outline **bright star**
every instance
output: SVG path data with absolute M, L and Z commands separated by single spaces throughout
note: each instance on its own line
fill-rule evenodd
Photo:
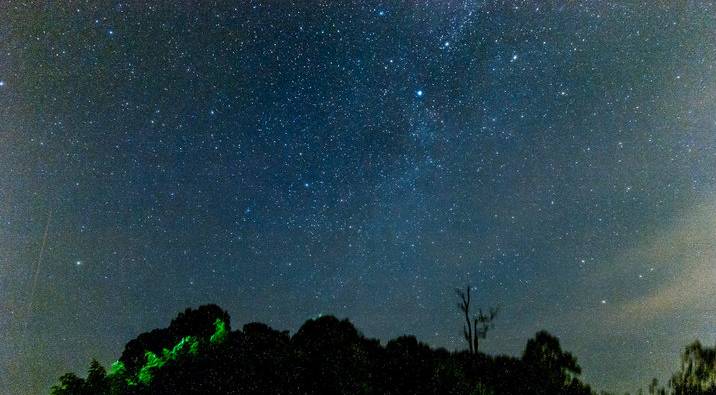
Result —
M 75 262 L 76 266 L 80 266 L 82 265 L 82 261 L 80 260 L 78 260 Z
M 422 90 L 418 90 L 416 93 L 416 94 L 418 97 L 422 97 L 424 93 Z

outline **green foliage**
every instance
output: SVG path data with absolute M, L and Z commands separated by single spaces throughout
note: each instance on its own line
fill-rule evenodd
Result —
M 163 356 L 166 361 L 171 360 L 175 360 L 180 357 L 187 355 L 196 355 L 198 352 L 199 342 L 197 338 L 193 336 L 185 336 L 171 350 L 165 349 L 163 351 Z
M 211 336 L 209 341 L 213 344 L 223 343 L 228 336 L 228 331 L 225 322 L 218 318 L 214 321 L 215 331 Z
M 129 389 L 137 386 L 136 377 L 131 375 L 123 362 L 118 360 L 111 365 L 110 370 L 106 377 L 109 384 L 109 394 L 113 395 L 116 394 L 121 394 L 130 393 Z
M 158 356 L 154 353 L 150 351 L 145 352 L 146 361 L 137 375 L 137 381 L 145 385 L 150 383 L 153 376 L 152 372 L 156 369 L 160 369 L 167 363 L 189 355 L 197 355 L 199 350 L 199 342 L 197 338 L 192 336 L 185 336 L 170 350 L 166 348 L 162 350 L 162 355 Z M 223 321 L 217 320 L 221 323 L 224 330 Z M 213 342 L 215 334 L 211 337 Z M 224 338 L 227 335 L 223 334 Z
M 151 351 L 147 351 L 145 355 L 146 357 L 146 361 L 145 365 L 141 368 L 137 376 L 139 382 L 143 384 L 149 384 L 152 378 L 152 370 L 160 368 L 166 363 L 165 359 L 159 357 Z
M 192 355 L 196 356 L 199 352 L 199 342 L 197 341 L 193 341 L 195 342 L 191 342 L 189 348 L 189 354 Z
M 125 385 L 130 386 L 137 385 L 133 377 L 131 377 L 124 363 L 118 360 L 113 363 L 110 368 L 110 372 L 106 375 L 114 387 L 120 387 Z
M 123 376 L 127 374 L 127 371 L 124 363 L 120 361 L 115 361 L 111 366 L 109 374 L 111 376 Z
M 154 330 L 129 342 L 122 357 L 110 367 L 109 374 L 94 360 L 86 380 L 70 374 L 61 377 L 59 383 L 53 387 L 52 395 L 108 395 L 255 394 L 264 393 L 287 394 L 409 394 L 413 395 L 446 394 L 496 395 L 523 394 L 590 395 L 589 388 L 578 380 L 579 368 L 571 354 L 562 351 L 556 338 L 543 332 L 529 342 L 523 359 L 505 356 L 492 357 L 481 353 L 449 352 L 444 349 L 435 349 L 411 336 L 402 336 L 382 346 L 378 340 L 365 338 L 349 321 L 329 316 L 307 321 L 293 336 L 259 323 L 246 324 L 241 331 L 230 332 L 228 315 L 222 316 L 220 308 L 189 311 L 173 322 L 173 327 Z
M 150 351 L 145 352 L 145 362 L 136 375 L 132 376 L 128 371 L 125 364 L 120 361 L 116 361 L 112 364 L 109 374 L 106 375 L 110 382 L 122 381 L 129 386 L 135 386 L 139 384 L 147 385 L 151 383 L 154 371 L 161 368 L 170 361 L 175 361 L 190 356 L 196 356 L 199 352 L 199 339 L 193 336 L 184 336 L 171 350 L 166 348 L 162 350 L 161 357 Z

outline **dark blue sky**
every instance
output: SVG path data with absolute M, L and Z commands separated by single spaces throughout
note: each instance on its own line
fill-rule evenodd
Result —
M 453 289 L 470 281 L 482 306 L 499 305 L 502 313 L 484 345 L 487 352 L 519 354 L 530 336 L 543 327 L 558 336 L 583 366 L 585 379 L 599 389 L 631 390 L 676 368 L 679 350 L 697 337 L 708 344 L 716 334 L 713 305 L 716 276 L 716 116 L 716 13 L 710 2 L 674 4 L 595 2 L 489 2 L 479 1 L 315 1 L 167 2 L 5 2 L 0 5 L 0 261 L 0 366 L 3 390 L 13 394 L 43 392 L 63 371 L 83 371 L 92 356 L 107 364 L 118 357 L 124 344 L 141 332 L 164 326 L 183 308 L 213 301 L 230 311 L 235 324 L 261 320 L 279 329 L 296 330 L 303 321 L 320 313 L 350 318 L 367 335 L 385 340 L 408 332 L 433 345 L 456 349 L 463 348 Z

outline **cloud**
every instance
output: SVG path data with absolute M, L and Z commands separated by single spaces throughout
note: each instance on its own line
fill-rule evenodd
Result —
M 636 297 L 627 298 L 613 306 L 610 316 L 611 320 L 622 322 L 632 322 L 638 326 L 666 316 L 671 317 L 686 315 L 705 314 L 716 298 L 716 200 L 695 205 L 684 215 L 677 217 L 670 227 L 646 239 L 637 246 L 616 259 L 622 262 L 632 262 L 625 270 L 643 270 L 648 277 L 653 271 L 660 279 L 650 286 L 642 289 Z
M 708 261 L 704 260 L 702 265 L 691 270 L 680 274 L 673 283 L 666 284 L 663 288 L 654 291 L 640 298 L 626 302 L 619 306 L 617 311 L 613 318 L 620 321 L 633 320 L 643 324 L 661 317 L 679 315 L 683 314 L 706 313 L 716 296 L 716 262 L 712 256 Z

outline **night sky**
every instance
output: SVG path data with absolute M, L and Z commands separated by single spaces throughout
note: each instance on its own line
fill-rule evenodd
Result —
M 0 394 L 43 393 L 65 371 L 84 373 L 93 356 L 106 365 L 119 357 L 125 343 L 142 332 L 165 326 L 183 308 L 213 302 L 230 311 L 234 328 L 255 320 L 295 332 L 304 320 L 326 313 L 349 318 L 367 335 L 384 341 L 407 332 L 434 346 L 464 349 L 454 287 L 473 284 L 478 305 L 502 307 L 494 329 L 483 343 L 485 352 L 520 355 L 528 338 L 543 327 L 555 335 L 583 366 L 585 380 L 600 390 L 632 390 L 677 368 L 679 350 L 697 337 L 710 346 L 716 336 L 716 62 L 716 8 L 706 2 L 550 2 L 418 0 L 404 1 L 241 1 L 223 3 L 188 1 L 178 2 L 1 2 L 0 7 L 0 182 Z

